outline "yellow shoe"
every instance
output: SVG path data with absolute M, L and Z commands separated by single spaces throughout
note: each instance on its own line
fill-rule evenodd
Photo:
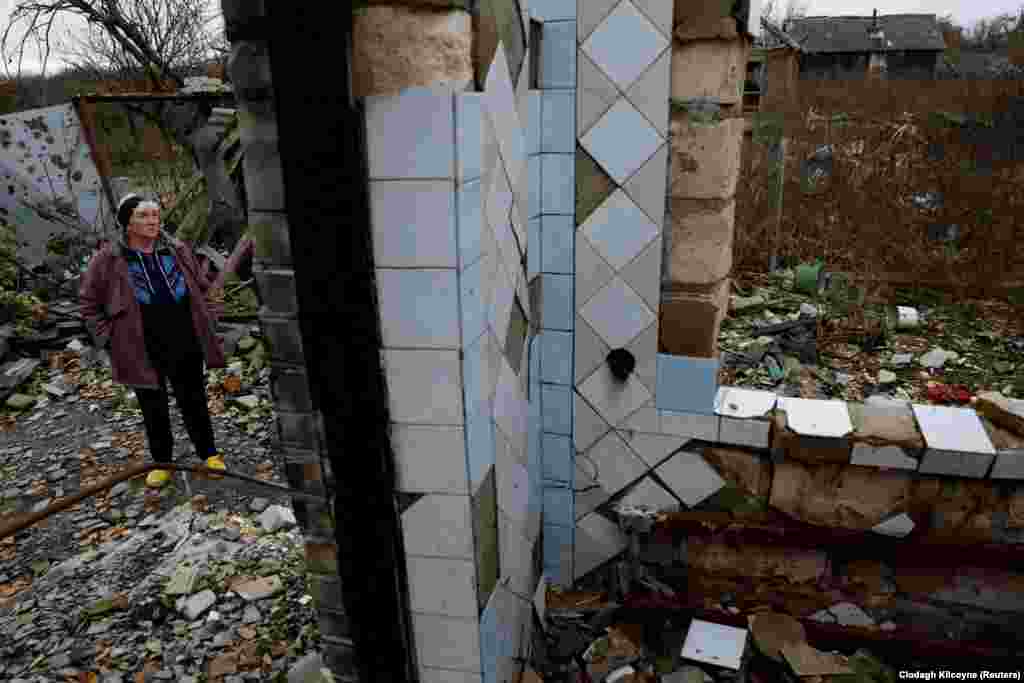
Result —
M 215 470 L 226 470 L 226 466 L 224 462 L 223 457 L 219 454 L 210 457 L 206 461 L 206 467 Z M 209 475 L 210 479 L 218 480 L 223 478 L 219 475 Z
M 151 488 L 159 488 L 165 485 L 171 478 L 171 473 L 167 470 L 152 470 L 148 475 L 146 481 L 146 485 Z

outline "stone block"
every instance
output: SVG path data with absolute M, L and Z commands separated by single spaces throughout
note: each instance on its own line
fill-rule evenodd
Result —
M 723 104 L 733 105 L 741 102 L 743 85 L 745 81 L 747 60 L 750 50 L 749 43 L 745 40 L 702 40 L 684 43 L 678 40 L 673 42 L 671 64 L 671 99 L 678 100 L 705 98 Z
M 700 292 L 662 292 L 659 332 L 659 350 L 664 353 L 701 358 L 713 358 L 717 352 L 717 343 L 720 327 L 728 306 L 729 283 L 727 279 Z
M 261 314 L 284 316 L 295 315 L 298 310 L 296 287 L 294 272 L 290 269 L 269 269 L 261 266 L 254 268 L 253 276 L 257 283 L 264 308 Z
M 249 207 L 249 225 L 248 232 L 254 240 L 254 271 L 261 267 L 284 266 L 291 266 L 292 260 L 289 224 L 285 213 L 278 211 L 261 211 Z
M 472 16 L 464 10 L 438 11 L 436 7 L 409 7 L 386 5 L 374 5 L 354 14 L 353 31 L 353 90 L 356 97 L 376 95 L 394 95 L 410 87 L 439 87 L 459 91 L 469 90 L 474 81 L 472 53 L 473 41 Z
M 984 478 L 988 473 L 995 459 L 995 454 L 984 454 L 971 452 L 950 450 L 929 449 L 924 454 L 919 469 L 920 474 L 942 474 L 954 476 L 974 478 Z
M 271 383 L 275 404 L 282 410 L 299 413 L 312 411 L 312 401 L 308 379 L 305 372 L 275 368 L 271 376 Z
M 685 112 L 673 111 L 670 124 L 669 196 L 674 198 L 695 199 L 729 199 L 735 196 L 741 165 L 741 148 L 745 123 L 742 118 L 731 118 L 713 122 L 700 122 L 690 118 Z
M 771 420 L 764 418 L 739 418 L 721 417 L 719 440 L 720 443 L 729 445 L 760 449 L 767 449 L 770 443 L 771 427 Z
M 1006 450 L 998 451 L 990 476 L 994 479 L 1009 479 L 1024 480 L 1024 449 Z
M 261 316 L 261 326 L 270 347 L 270 355 L 273 360 L 296 364 L 304 363 L 304 354 L 301 334 L 297 318 L 277 318 L 266 316 Z
M 674 283 L 707 285 L 718 282 L 728 276 L 733 264 L 733 255 L 735 208 L 735 200 L 697 200 L 672 198 L 670 202 L 670 228 L 666 235 L 668 256 L 665 268 L 667 280 Z
M 246 40 L 232 44 L 228 64 L 232 84 L 236 91 L 249 99 L 257 99 L 261 96 L 255 91 L 260 91 L 263 97 L 272 97 L 272 74 L 268 49 L 265 41 Z
M 797 434 L 788 427 L 785 411 L 776 410 L 772 418 L 774 427 L 772 441 L 772 452 L 777 457 L 788 458 L 812 464 L 844 464 L 849 463 L 853 446 L 847 437 L 822 437 Z
M 317 447 L 317 436 L 315 430 L 315 419 L 313 413 L 289 413 L 278 410 L 276 414 L 278 432 L 279 438 L 283 444 L 293 445 L 305 449 L 312 450 Z
M 282 164 L 278 144 L 276 124 L 263 123 L 258 125 L 249 122 L 243 117 L 241 124 L 241 135 L 244 152 L 243 160 L 245 187 L 249 210 L 263 212 L 285 210 L 285 194 Z

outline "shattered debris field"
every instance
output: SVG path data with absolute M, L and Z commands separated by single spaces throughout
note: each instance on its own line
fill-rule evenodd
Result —
M 990 390 L 1009 396 L 1024 397 L 1024 301 L 1011 295 L 1008 299 L 959 299 L 950 292 L 918 287 L 860 286 L 839 276 L 823 276 L 826 283 L 817 294 L 798 291 L 792 269 L 773 273 L 739 273 L 734 281 L 730 310 L 722 324 L 719 339 L 721 366 L 719 380 L 724 385 L 774 390 L 783 395 L 807 398 L 834 398 L 857 402 L 877 393 L 917 403 L 965 404 L 978 392 Z M 917 324 L 901 329 L 896 308 L 916 313 Z

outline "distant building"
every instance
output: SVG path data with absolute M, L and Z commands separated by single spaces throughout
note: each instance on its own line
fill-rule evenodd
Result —
M 927 80 L 935 78 L 946 44 L 935 14 L 899 14 L 878 16 L 877 10 L 873 16 L 809 17 L 793 20 L 784 28 L 801 45 L 800 78 L 822 80 L 860 79 L 871 76 L 899 79 Z

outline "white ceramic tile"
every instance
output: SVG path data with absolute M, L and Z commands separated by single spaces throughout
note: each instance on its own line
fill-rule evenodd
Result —
M 917 459 L 908 456 L 900 446 L 886 446 L 878 447 L 863 443 L 855 443 L 852 450 L 851 465 L 910 470 L 916 470 L 919 464 Z
M 623 504 L 634 507 L 641 507 L 653 510 L 666 510 L 679 507 L 678 501 L 659 484 L 650 477 L 646 477 L 633 487 L 631 491 L 621 500 Z
M 528 248 L 526 214 L 521 208 L 520 201 L 518 196 L 514 196 L 513 204 L 510 211 L 511 222 L 511 226 L 515 233 L 517 241 L 517 254 L 519 269 L 523 268 L 522 264 Z M 524 206 L 527 200 L 524 196 L 523 201 Z M 522 174 L 523 179 L 526 180 L 526 174 Z
M 693 619 L 687 632 L 682 653 L 683 658 L 735 670 L 740 668 L 743 655 L 746 648 L 747 630 L 718 624 L 697 619 Z
M 427 557 L 441 557 L 474 560 L 473 539 L 469 496 L 428 494 L 414 503 L 401 514 L 405 549 L 408 555 Z
M 530 483 L 527 470 L 509 454 L 502 458 L 500 452 L 496 456 L 496 470 L 498 505 L 499 509 L 511 519 L 516 521 L 520 525 L 525 524 L 528 504 Z
M 578 24 L 578 42 L 583 43 L 598 26 L 610 13 L 619 0 L 585 0 L 579 3 L 579 10 L 577 18 Z
M 689 440 L 684 437 L 661 434 L 634 432 L 624 434 L 625 440 L 634 451 L 651 467 L 655 467 L 664 461 L 673 453 Z
M 769 446 L 771 423 L 767 420 L 720 417 L 720 430 L 718 440 L 725 444 L 764 449 Z
M 621 185 L 643 165 L 663 143 L 663 139 L 656 130 L 647 120 L 624 96 L 618 100 L 585 135 L 580 141 L 583 146 L 617 184 Z
M 575 150 L 575 113 L 576 103 L 575 90 L 554 90 L 542 92 L 542 102 L 541 153 L 558 153 L 573 154 Z
M 600 365 L 604 363 L 610 349 L 581 317 L 577 314 L 574 337 L 574 359 L 575 375 L 574 380 L 577 384 L 586 378 Z
M 372 96 L 366 98 L 367 151 L 370 179 L 394 178 L 453 178 L 455 170 L 455 141 L 454 108 L 451 94 L 442 94 L 423 88 L 408 89 L 398 96 Z
M 506 435 L 510 437 L 525 434 L 527 430 L 527 418 L 525 402 L 520 392 L 518 378 L 507 361 L 503 357 L 494 402 L 494 417 L 496 422 Z
M 775 407 L 778 396 L 772 392 L 751 390 L 733 387 L 720 387 L 715 400 L 715 412 L 719 415 L 735 418 L 758 418 L 764 416 Z
M 660 230 L 622 189 L 617 189 L 589 216 L 581 228 L 593 246 L 609 265 L 616 270 L 623 268 L 647 246 L 659 234 Z
M 384 349 L 383 354 L 391 405 L 391 417 L 395 422 L 432 424 L 459 425 L 463 424 L 459 355 L 457 351 L 415 350 L 396 350 Z
M 614 103 L 619 96 L 619 92 L 614 84 L 593 62 L 581 49 L 578 53 L 577 106 L 577 135 L 583 136 L 590 128 Z
M 697 439 L 709 441 L 719 441 L 720 420 L 719 416 L 701 414 L 659 410 L 660 424 L 660 431 L 666 434 L 684 437 L 688 439 Z
M 481 180 L 477 179 L 465 183 L 459 186 L 456 196 L 457 208 L 457 231 L 459 268 L 463 270 L 476 262 L 481 256 L 481 242 L 483 214 L 483 197 Z
M 412 618 L 413 627 L 420 666 L 425 667 L 452 669 L 473 672 L 479 672 L 481 668 L 479 623 L 477 619 L 463 619 L 413 613 Z
M 370 197 L 375 267 L 420 267 L 453 268 L 457 266 L 456 232 L 454 186 L 451 181 L 370 181 Z
M 903 537 L 907 535 L 913 530 L 915 525 L 912 519 L 905 513 L 901 513 L 882 522 L 872 528 L 874 532 L 888 536 Z
M 648 469 L 645 463 L 634 454 L 620 435 L 613 431 L 607 434 L 586 452 L 584 458 L 596 471 L 598 481 L 608 496 L 614 495 L 643 475 Z
M 465 451 L 465 433 L 460 427 L 395 424 L 392 428 L 391 436 L 394 449 L 398 490 L 405 492 L 443 493 L 464 494 L 469 493 Z
M 707 464 L 699 454 L 684 451 L 675 455 L 656 470 L 659 477 L 672 488 L 675 493 L 687 506 L 692 507 L 714 494 L 726 484 L 714 468 Z
M 973 410 L 941 406 L 921 405 L 913 405 L 913 410 L 920 429 L 930 449 L 966 452 L 995 455 L 995 450 L 977 415 Z
M 611 426 L 578 394 L 574 392 L 574 424 L 573 435 L 576 452 L 584 452 L 589 448 L 600 438 L 611 430 Z
M 479 672 L 475 672 L 459 671 L 447 669 L 441 669 L 426 667 L 419 667 L 420 683 L 483 683 L 482 676 Z
M 552 215 L 544 215 L 541 219 L 542 240 L 541 267 L 542 271 L 547 273 L 570 274 L 574 273 L 573 260 L 573 245 L 575 236 L 574 219 L 569 215 L 556 216 Z
M 576 306 L 581 309 L 599 290 L 611 280 L 614 275 L 614 271 L 597 252 L 583 233 L 577 229 L 575 238 L 576 246 L 575 258 L 576 274 Z
M 660 230 L 664 228 L 668 166 L 668 145 L 664 144 L 626 181 L 623 188 L 631 198 L 647 215 Z
M 646 403 L 652 396 L 648 389 L 636 378 L 635 374 L 631 374 L 626 382 L 620 382 L 612 374 L 605 363 L 579 385 L 578 391 L 599 414 L 611 425 L 616 424 Z
M 574 485 L 578 491 L 574 496 L 574 517 L 577 521 L 592 512 L 609 498 L 609 494 L 601 487 L 597 480 L 593 478 L 594 470 L 593 465 L 581 456 L 576 459 L 574 474 Z
M 488 322 L 503 349 L 515 295 L 514 284 L 504 264 L 499 261 L 496 270 L 488 313 Z
M 618 526 L 597 513 L 593 513 L 583 518 L 577 525 L 574 558 L 574 575 L 578 579 L 624 550 L 627 544 L 627 539 Z
M 500 247 L 500 237 L 498 232 L 501 228 L 500 226 L 508 224 L 514 196 L 506 174 L 499 168 L 491 175 L 485 205 L 485 214 L 489 225 L 494 231 Z
M 580 311 L 581 315 L 612 349 L 622 348 L 655 321 L 655 316 L 640 297 L 620 277 L 614 277 L 611 282 L 594 295 Z
M 636 432 L 656 434 L 661 433 L 660 417 L 656 408 L 654 399 L 651 399 L 639 409 L 616 425 L 619 429 L 628 432 Z
M 531 549 L 532 545 L 526 538 L 521 525 L 517 523 L 499 510 L 499 543 L 500 581 L 506 589 L 524 599 L 529 598 L 532 594 L 531 576 L 532 572 L 531 561 Z
M 548 581 L 547 577 L 542 575 L 537 585 L 532 602 L 536 613 L 542 624 L 546 624 L 546 597 L 548 585 Z
M 571 89 L 575 87 L 576 77 L 576 21 L 551 21 L 544 24 L 542 34 L 541 62 L 539 66 L 539 84 L 541 89 Z
M 476 580 L 474 562 L 467 560 L 407 556 L 406 560 L 409 580 L 410 609 L 414 612 L 455 617 L 473 618 L 477 616 Z
M 575 156 L 571 154 L 541 154 L 541 213 L 549 214 L 573 215 L 575 210 Z
M 460 274 L 459 281 L 462 312 L 462 348 L 469 347 L 478 339 L 483 332 L 487 323 L 487 292 L 482 281 L 483 265 L 482 260 L 479 260 Z
M 632 85 L 625 93 L 631 102 L 647 119 L 664 138 L 668 136 L 670 75 L 671 49 L 666 48 L 658 57 Z
M 460 93 L 455 96 L 456 116 L 455 122 L 456 130 L 456 176 L 460 182 L 480 178 L 482 171 L 482 157 L 483 133 L 482 120 L 483 114 L 481 93 Z
M 623 0 L 586 40 L 581 47 L 621 90 L 625 91 L 669 44 L 669 39 L 664 35 L 628 0 Z
M 425 348 L 459 348 L 459 307 L 458 284 L 455 270 L 376 269 L 383 346 L 388 347 Z
M 523 123 L 526 133 L 526 153 L 529 157 L 540 153 L 541 149 L 542 107 L 542 91 L 536 90 L 530 90 L 527 95 L 527 106 L 528 118 Z
M 672 34 L 673 12 L 673 0 L 632 0 L 638 9 L 667 37 L 671 38 Z M 760 16 L 755 12 L 751 12 L 751 17 Z
M 787 427 L 800 435 L 838 438 L 846 436 L 854 430 L 846 403 L 842 401 L 835 401 L 780 397 L 778 406 L 786 412 Z
M 648 390 L 651 396 L 655 396 L 657 384 L 657 359 L 658 337 L 657 322 L 653 323 L 630 343 L 627 348 L 633 355 L 636 361 L 636 365 L 633 374 Z
M 481 153 L 482 177 L 482 184 L 486 192 L 490 185 L 489 176 L 500 168 L 502 163 L 501 155 L 493 120 L 484 101 L 484 108 L 482 124 L 482 135 L 483 139 Z
M 644 301 L 652 311 L 657 311 L 660 303 L 661 285 L 661 272 L 663 251 L 662 238 L 658 237 L 654 240 L 638 255 L 620 271 L 620 275 L 625 281 Z
M 515 105 L 515 99 L 508 65 L 503 45 L 499 42 L 492 67 L 489 71 L 485 85 L 484 102 L 487 113 L 492 120 L 501 156 L 506 168 L 511 185 L 515 187 L 526 160 L 526 143 Z

